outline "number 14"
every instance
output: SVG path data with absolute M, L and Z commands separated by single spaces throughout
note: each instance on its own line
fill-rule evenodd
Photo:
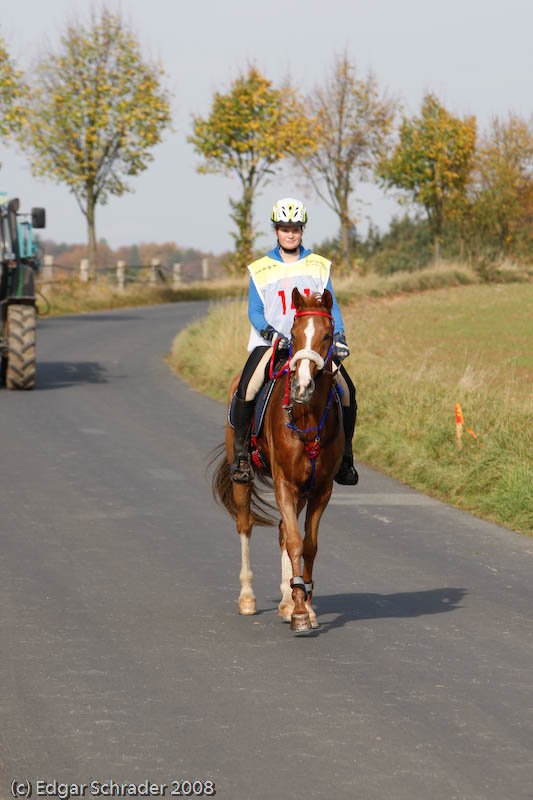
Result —
M 283 315 L 286 315 L 287 311 L 286 299 L 285 290 L 281 290 L 277 292 L 281 299 L 283 312 Z M 310 289 L 305 287 L 304 292 L 305 296 L 310 297 Z M 295 305 L 291 302 L 291 309 L 295 310 Z

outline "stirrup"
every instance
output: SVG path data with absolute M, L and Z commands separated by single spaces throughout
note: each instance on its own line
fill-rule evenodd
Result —
M 253 472 L 248 458 L 244 457 L 238 457 L 233 463 L 230 468 L 230 473 L 233 482 L 242 484 L 249 483 L 253 480 Z
M 341 485 L 349 485 L 353 486 L 357 485 L 359 478 L 357 471 L 354 466 L 353 461 L 353 457 L 349 456 L 344 456 L 338 471 L 334 478 L 335 482 Z

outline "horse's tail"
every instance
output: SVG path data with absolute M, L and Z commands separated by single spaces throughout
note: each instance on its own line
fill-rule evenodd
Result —
M 217 503 L 225 508 L 233 519 L 237 519 L 237 508 L 233 494 L 233 483 L 230 472 L 230 465 L 227 459 L 225 445 L 221 444 L 212 451 L 208 469 L 215 466 L 212 481 L 212 487 L 213 495 Z M 277 524 L 277 520 L 270 512 L 275 511 L 275 507 L 261 496 L 253 482 L 250 505 L 250 510 L 252 514 L 253 524 L 259 526 L 272 526 Z M 268 486 L 268 480 L 264 479 L 262 475 L 258 474 L 259 479 Z

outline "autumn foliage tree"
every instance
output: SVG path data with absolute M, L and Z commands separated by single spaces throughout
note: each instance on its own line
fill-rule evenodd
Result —
M 358 78 L 355 66 L 349 62 L 347 55 L 336 59 L 329 76 L 324 84 L 316 87 L 306 99 L 306 108 L 314 138 L 314 146 L 310 151 L 297 155 L 295 160 L 298 167 L 309 180 L 317 193 L 338 216 L 340 228 L 340 238 L 343 266 L 347 268 L 351 267 L 352 259 L 350 232 L 355 222 L 350 200 L 358 182 L 371 180 L 378 161 L 386 152 L 396 110 L 396 101 L 380 93 L 375 76 L 371 72 L 364 78 Z
M 169 95 L 162 83 L 164 72 L 159 65 L 144 61 L 138 40 L 119 17 L 104 9 L 98 17 L 93 15 L 88 23 L 70 24 L 61 38 L 60 45 L 56 52 L 50 52 L 39 65 L 28 101 L 28 127 L 23 141 L 30 155 L 34 174 L 52 177 L 58 182 L 66 184 L 75 197 L 87 221 L 90 265 L 94 267 L 96 258 L 95 209 L 98 204 L 105 204 L 110 195 L 120 196 L 130 190 L 127 179 L 145 170 L 153 157 L 151 149 L 161 141 L 163 131 L 170 123 Z
M 8 52 L 4 41 L 0 37 L 0 135 L 4 141 L 18 131 L 24 120 L 24 114 L 21 103 L 25 93 L 25 85 L 23 79 L 22 72 L 16 68 Z
M 427 216 L 434 245 L 435 261 L 439 261 L 439 244 L 446 220 L 464 212 L 466 189 L 472 168 L 476 142 L 476 121 L 474 116 L 462 120 L 448 112 L 431 93 L 424 97 L 420 117 L 404 118 L 400 127 L 398 144 L 390 157 L 382 159 L 378 171 L 385 185 L 407 191 L 408 199 L 424 207 Z
M 533 198 L 533 133 L 527 121 L 511 113 L 507 119 L 496 117 L 492 119 L 488 133 L 482 137 L 476 157 L 471 184 L 471 218 L 472 238 L 476 241 L 495 247 L 501 255 L 518 256 L 524 248 L 528 251 L 532 244 Z
M 238 201 L 231 200 L 232 216 L 239 232 L 232 234 L 236 245 L 236 268 L 241 269 L 251 262 L 253 255 L 253 246 L 256 236 L 253 229 L 253 202 L 258 188 L 265 184 L 283 158 L 296 153 L 308 152 L 312 146 L 311 131 L 293 91 L 289 88 L 278 89 L 254 67 L 250 67 L 247 74 L 241 74 L 226 93 L 216 93 L 208 117 L 193 116 L 193 133 L 188 139 L 202 159 L 197 171 L 204 173 L 217 173 L 239 177 L 242 193 Z

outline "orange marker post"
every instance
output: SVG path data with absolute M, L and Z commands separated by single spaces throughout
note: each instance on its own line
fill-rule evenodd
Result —
M 461 406 L 459 403 L 456 403 L 455 406 L 456 431 L 457 443 L 458 448 L 461 449 L 462 447 L 462 434 L 464 421 Z
M 472 437 L 476 439 L 480 447 L 482 447 L 482 443 L 472 429 L 467 426 L 464 419 L 461 406 L 458 402 L 455 405 L 456 431 L 458 449 L 462 449 L 462 433 L 463 425 L 466 430 Z

